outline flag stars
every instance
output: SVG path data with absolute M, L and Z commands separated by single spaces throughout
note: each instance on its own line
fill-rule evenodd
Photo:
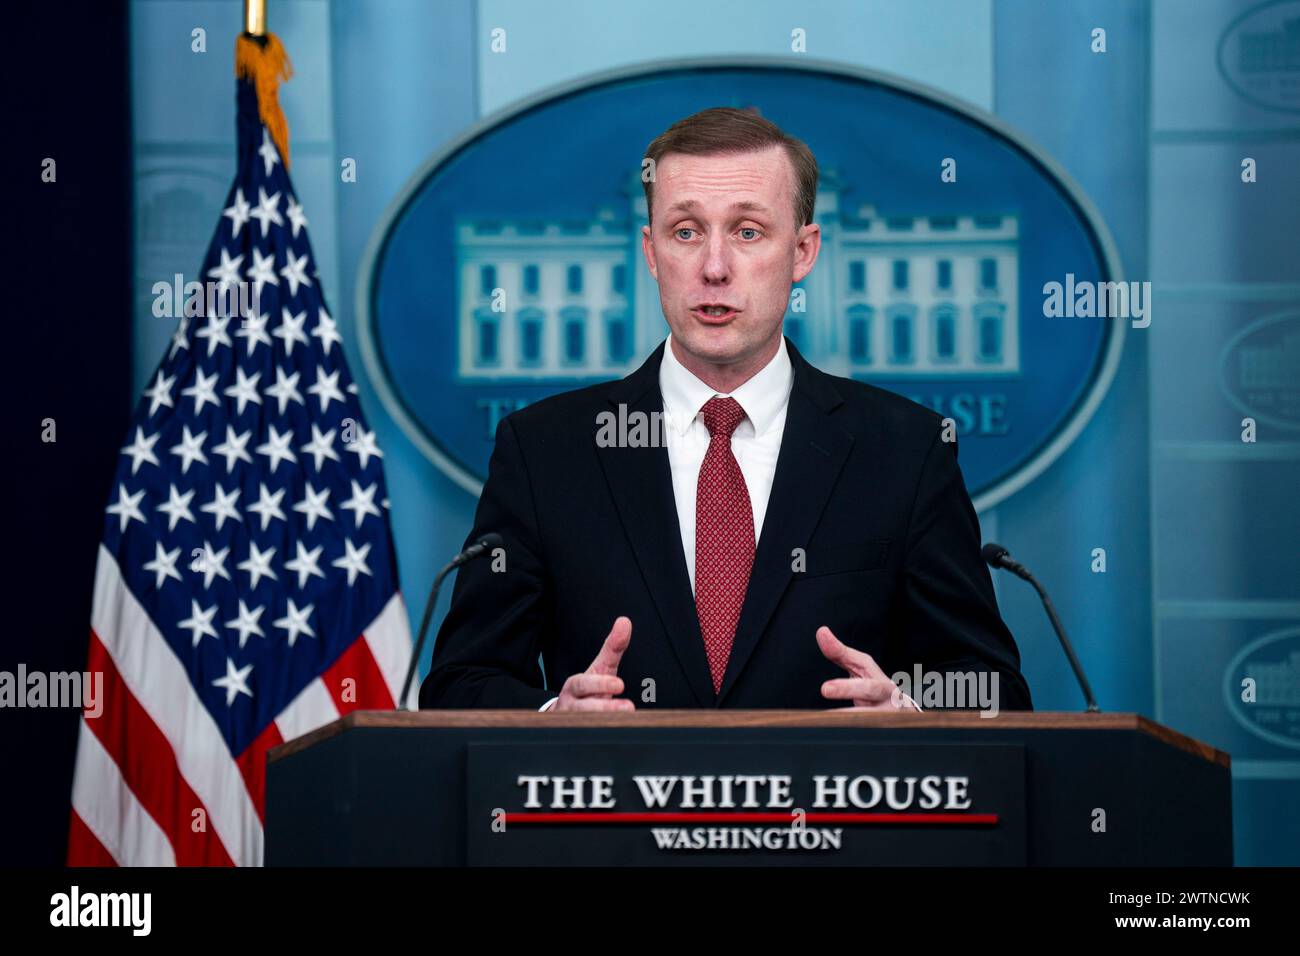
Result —
M 224 209 L 222 215 L 231 220 L 232 238 L 238 237 L 240 230 L 250 219 L 249 213 L 250 205 L 243 195 L 242 188 L 236 188 L 235 196 L 231 206 Z
M 286 375 L 283 367 L 276 366 L 276 383 L 265 390 L 267 395 L 276 399 L 278 403 L 278 413 L 283 416 L 290 400 L 304 405 L 304 399 L 297 386 L 302 373 L 295 371 L 290 375 Z
M 272 519 L 287 520 L 285 515 L 280 506 L 281 501 L 285 493 L 285 489 L 281 489 L 272 495 L 264 482 L 260 483 L 259 500 L 248 507 L 249 511 L 258 514 L 261 518 L 261 530 L 265 531 Z
M 242 598 L 238 601 L 239 607 L 238 615 L 236 619 L 226 622 L 226 628 L 239 631 L 239 645 L 242 650 L 245 646 L 249 636 L 254 634 L 262 638 L 266 636 L 260 626 L 259 621 L 261 615 L 265 610 L 264 606 L 260 606 L 253 610 L 249 609 Z
M 191 602 L 192 608 L 190 617 L 178 623 L 179 628 L 192 630 L 192 647 L 197 647 L 203 636 L 219 637 L 212 622 L 218 608 L 217 604 L 205 610 L 201 608 L 196 600 L 192 598 Z
M 252 252 L 254 263 L 247 271 L 246 276 L 253 284 L 253 294 L 255 298 L 260 296 L 262 288 L 267 284 L 278 285 L 278 281 L 276 277 L 274 252 L 264 256 L 259 248 L 253 247 Z
M 201 506 L 200 510 L 212 514 L 215 520 L 216 530 L 220 531 L 226 519 L 232 519 L 243 523 L 235 504 L 242 490 L 236 487 L 228 494 L 218 483 L 214 487 L 214 496 L 211 502 Z
M 332 344 L 341 343 L 342 339 L 337 330 L 337 325 L 322 306 L 318 312 L 318 323 L 312 330 L 311 334 L 321 340 L 322 348 L 326 356 L 330 356 Z
M 222 443 L 215 446 L 213 450 L 215 454 L 223 456 L 226 460 L 226 469 L 228 473 L 233 471 L 236 461 L 242 461 L 252 464 L 252 459 L 245 448 L 251 436 L 251 430 L 238 435 L 232 426 L 226 425 L 226 440 Z
M 119 531 L 123 534 L 131 520 L 138 520 L 147 524 L 139 506 L 145 494 L 144 488 L 132 495 L 127 492 L 124 485 L 119 484 L 117 502 L 109 505 L 107 509 L 107 513 L 119 516 L 120 526 Z
M 323 550 L 323 546 L 318 546 L 310 551 L 305 548 L 301 540 L 295 541 L 296 549 L 296 557 L 284 563 L 284 568 L 298 574 L 298 589 L 303 589 L 311 576 L 325 577 L 318 564 L 320 556 Z
M 171 453 L 181 458 L 181 474 L 187 473 L 189 467 L 195 460 L 206 465 L 208 460 L 202 449 L 203 444 L 207 436 L 207 431 L 201 432 L 196 436 L 191 433 L 187 425 L 183 425 L 182 441 L 170 449 Z
M 308 221 L 304 214 L 302 205 L 298 203 L 294 197 L 290 196 L 287 201 L 286 212 L 291 225 L 293 239 L 297 237 L 300 229 L 308 226 Z
M 280 195 L 279 191 L 268 197 L 263 188 L 259 186 L 259 201 L 257 207 L 251 211 L 251 217 L 258 220 L 261 226 L 261 234 L 264 239 L 272 222 L 278 226 L 283 224 L 283 220 L 278 210 Z
M 345 441 L 345 449 L 356 454 L 360 457 L 360 467 L 364 470 L 367 466 L 371 456 L 382 458 L 383 456 L 377 445 L 374 431 L 367 431 L 358 423 L 356 427 L 356 435 L 352 441 Z
M 210 377 L 205 377 L 201 369 L 195 368 L 195 383 L 191 386 L 182 390 L 182 395 L 194 398 L 195 405 L 194 412 L 196 416 L 200 413 L 205 404 L 210 403 L 217 407 L 221 406 L 215 394 L 215 387 L 219 377 L 218 372 L 213 372 Z
M 171 389 L 175 382 L 175 377 L 164 377 L 163 370 L 159 369 L 153 386 L 145 391 L 144 395 L 149 398 L 151 403 L 149 415 L 151 416 L 157 413 L 160 406 L 173 407 L 173 402 L 171 396 Z
M 360 527 L 366 515 L 370 513 L 379 517 L 381 513 L 374 503 L 374 498 L 378 485 L 373 483 L 363 491 L 356 480 L 351 481 L 352 496 L 340 504 L 341 509 L 354 511 L 356 527 Z
M 314 605 L 309 604 L 300 610 L 291 597 L 287 601 L 286 615 L 273 622 L 273 626 L 283 629 L 287 632 L 286 636 L 288 645 L 293 647 L 299 633 L 315 638 L 315 633 L 308 622 L 309 617 L 313 610 Z
M 135 439 L 131 444 L 119 450 L 132 458 L 132 475 L 136 474 L 141 464 L 146 462 L 156 466 L 160 464 L 158 459 L 153 452 L 153 448 L 161 434 L 157 433 L 151 436 L 146 436 L 141 427 L 137 425 Z
M 290 287 L 290 296 L 296 296 L 300 285 L 312 286 L 311 280 L 305 273 L 308 257 L 305 252 L 301 257 L 296 257 L 289 251 L 286 255 L 286 265 L 280 269 L 280 275 L 286 279 Z
M 241 254 L 231 259 L 227 249 L 223 247 L 220 250 L 220 262 L 208 271 L 207 275 L 217 280 L 218 288 L 223 291 L 238 282 L 240 278 L 240 270 L 244 256 Z
M 282 308 L 282 321 L 272 334 L 283 340 L 286 354 L 291 356 L 295 342 L 299 342 L 305 345 L 309 345 L 309 340 L 303 329 L 306 319 L 306 311 L 293 315 L 288 308 Z
M 205 540 L 202 548 L 195 559 L 193 569 L 202 573 L 204 577 L 204 585 L 205 591 L 209 588 L 214 578 L 219 576 L 227 581 L 231 581 L 230 573 L 224 567 L 225 560 L 230 550 L 229 546 L 218 551 L 214 551 L 210 543 Z
M 258 344 L 266 344 L 269 348 L 272 344 L 270 336 L 266 331 L 269 320 L 269 315 L 259 314 L 255 309 L 251 315 L 243 317 L 240 328 L 235 332 L 235 336 L 246 339 L 247 355 L 251 356 Z
M 264 176 L 269 177 L 272 169 L 276 163 L 280 162 L 278 152 L 276 147 L 265 128 L 263 128 L 263 141 L 257 152 L 264 162 Z
M 165 550 L 160 541 L 155 541 L 155 558 L 143 565 L 143 570 L 155 573 L 155 590 L 160 590 L 166 580 L 170 578 L 181 581 L 181 576 L 176 568 L 176 563 L 182 550 L 178 547 L 169 552 Z
M 276 550 L 273 546 L 264 552 L 259 549 L 255 542 L 249 541 L 249 557 L 236 565 L 237 569 L 248 572 L 250 579 L 250 590 L 256 589 L 262 577 L 268 577 L 272 580 L 278 580 L 278 577 L 270 566 Z
M 326 411 L 331 400 L 345 404 L 344 396 L 338 385 L 339 378 L 341 373 L 338 369 L 327 375 L 322 367 L 318 365 L 316 382 L 307 389 L 308 394 L 316 395 L 319 399 L 322 413 Z
M 232 659 L 226 658 L 226 675 L 211 682 L 214 686 L 224 689 L 226 693 L 226 707 L 231 707 L 239 694 L 244 694 L 251 698 L 253 695 L 246 681 L 253 670 L 253 665 L 249 664 L 242 668 L 236 668 Z
M 254 450 L 259 454 L 265 455 L 269 460 L 268 468 L 273 475 L 281 461 L 297 462 L 297 457 L 289 447 L 289 443 L 293 436 L 292 429 L 288 429 L 282 434 L 278 432 L 274 425 L 268 425 L 268 440 Z
M 189 322 L 189 316 L 182 316 L 178 323 L 176 330 L 173 333 L 171 340 L 172 345 L 168 353 L 168 360 L 172 359 L 179 350 L 189 348 L 187 337 Z
M 311 423 L 312 439 L 309 443 L 301 447 L 300 451 L 313 456 L 315 470 L 319 472 L 326 457 L 337 462 L 341 460 L 333 446 L 335 430 L 331 429 L 322 433 L 314 422 Z
M 236 415 L 242 415 L 248 403 L 255 403 L 260 405 L 262 401 L 257 386 L 261 375 L 260 371 L 249 377 L 241 366 L 236 366 L 236 383 L 228 387 L 223 391 L 224 395 L 236 399 L 237 405 Z
M 345 554 L 331 562 L 331 566 L 347 570 L 349 587 L 353 585 L 359 573 L 363 573 L 369 576 L 373 576 L 365 561 L 372 546 L 369 542 L 358 548 L 353 545 L 350 539 L 344 538 Z
M 217 714 L 223 698 L 229 713 L 221 729 L 237 737 L 235 724 L 265 710 L 273 715 L 292 690 L 257 654 L 285 655 L 302 639 L 309 657 L 354 624 L 334 606 L 340 598 L 370 616 L 370 607 L 392 597 L 394 584 L 382 466 L 384 455 L 355 402 L 360 389 L 349 373 L 340 326 L 322 302 L 322 273 L 308 244 L 309 221 L 282 168 L 288 162 L 265 129 L 257 145 L 244 155 L 198 279 L 223 302 L 219 310 L 209 299 L 163 329 L 165 358 L 138 398 L 101 527 L 146 611 L 197 669 L 189 677 Z M 253 300 L 238 311 L 224 304 L 245 288 Z M 146 529 L 119 542 L 136 520 Z M 322 604 L 326 616 L 316 630 L 315 604 Z M 210 638 L 220 653 L 203 645 Z
M 168 515 L 169 520 L 168 527 L 169 532 L 174 530 L 177 523 L 182 519 L 195 523 L 195 519 L 188 505 L 196 493 L 193 489 L 181 495 L 174 483 L 169 488 L 169 500 L 157 506 L 156 510 Z
M 231 321 L 231 316 L 214 314 L 208 316 L 207 324 L 195 332 L 195 338 L 204 338 L 208 340 L 207 355 L 210 359 L 219 345 L 232 346 L 232 341 L 227 331 L 229 325 Z
M 333 515 L 325 503 L 331 490 L 327 487 L 318 492 L 315 491 L 309 481 L 305 487 L 303 499 L 293 505 L 293 510 L 304 514 L 308 531 L 314 530 L 315 521 L 320 518 L 333 521 Z
M 262 135 L 242 158 L 198 279 L 223 302 L 219 310 L 210 298 L 162 330 L 165 358 L 137 400 L 101 528 L 144 608 L 193 667 L 188 677 L 218 715 L 223 698 L 228 711 L 220 728 L 234 740 L 249 717 L 276 713 L 296 687 L 279 680 L 281 659 L 302 639 L 309 657 L 335 638 L 354 640 L 352 614 L 337 614 L 339 599 L 370 618 L 395 592 L 380 446 L 355 403 L 360 390 L 348 369 L 340 326 L 322 302 L 322 274 L 310 248 L 308 218 L 283 169 L 287 162 L 266 129 Z M 226 304 L 247 288 L 253 299 L 237 311 Z M 320 603 L 326 615 L 316 631 L 315 605 Z M 136 520 L 146 529 L 123 538 Z M 264 665 L 260 653 L 278 659 Z

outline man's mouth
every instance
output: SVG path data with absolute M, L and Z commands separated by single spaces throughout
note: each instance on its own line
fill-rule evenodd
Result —
M 724 304 L 702 304 L 692 309 L 691 314 L 707 324 L 721 324 L 731 320 L 740 311 Z

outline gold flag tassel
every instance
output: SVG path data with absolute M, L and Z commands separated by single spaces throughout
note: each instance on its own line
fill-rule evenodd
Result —
M 260 118 L 278 149 L 287 169 L 289 165 L 289 151 L 287 123 L 278 100 L 278 86 L 292 75 L 292 65 L 278 37 L 270 32 L 258 37 L 246 33 L 237 38 L 236 51 L 236 76 L 252 82 L 256 91 Z

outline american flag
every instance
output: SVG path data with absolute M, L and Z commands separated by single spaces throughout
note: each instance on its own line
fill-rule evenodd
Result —
M 238 80 L 238 169 L 202 268 L 202 280 L 225 292 L 247 282 L 258 306 L 245 317 L 210 310 L 180 321 L 172 342 L 137 408 L 116 470 L 97 564 L 87 670 L 104 672 L 104 707 L 98 718 L 83 710 L 75 769 L 68 860 L 72 865 L 260 865 L 262 858 L 266 752 L 355 708 L 393 708 L 412 651 L 407 619 L 399 593 L 380 450 L 361 413 L 336 326 L 324 302 L 303 214 L 275 140 L 259 116 L 258 94 L 250 80 Z

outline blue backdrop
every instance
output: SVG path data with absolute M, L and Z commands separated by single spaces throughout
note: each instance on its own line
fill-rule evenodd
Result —
M 384 452 L 402 579 L 413 614 L 436 567 L 459 548 L 469 527 L 475 499 L 423 456 L 381 404 L 359 354 L 356 307 L 362 253 L 385 209 L 425 161 L 479 119 L 548 87 L 609 69 L 669 58 L 734 54 L 791 57 L 792 30 L 804 30 L 808 55 L 925 84 L 1000 118 L 1050 155 L 1089 195 L 1114 239 L 1126 278 L 1154 283 L 1153 324 L 1130 331 L 1116 377 L 1088 426 L 1056 462 L 1027 486 L 981 516 L 985 539 L 1003 541 L 1051 587 L 1104 709 L 1142 712 L 1233 753 L 1237 862 L 1244 864 L 1300 863 L 1300 821 L 1290 812 L 1300 798 L 1300 657 L 1289 656 L 1300 615 L 1300 443 L 1293 392 L 1276 384 L 1297 369 L 1300 250 L 1293 233 L 1300 183 L 1289 171 L 1300 166 L 1300 103 L 1287 100 L 1286 71 L 1265 50 L 1296 48 L 1282 25 L 1300 6 L 1217 0 L 1101 0 L 1088 4 L 1010 0 L 826 1 L 806 8 L 778 0 L 715 3 L 488 0 L 276 0 L 269 23 L 291 53 L 297 74 L 280 92 L 291 130 L 295 182 L 308 216 L 327 298 L 334 305 L 363 401 Z M 133 384 L 142 389 L 173 329 L 147 309 L 153 281 L 197 270 L 232 164 L 231 49 L 241 20 L 235 0 L 136 0 L 131 5 L 136 284 Z M 1040 709 L 1077 709 L 1080 696 L 1032 590 L 1001 579 L 998 594 Z M 1268 716 L 1239 703 L 1242 668 L 1268 674 Z M 1241 418 L 1259 421 L 1258 441 L 1243 444 Z M 1241 165 L 1253 158 L 1259 181 L 1242 183 Z M 192 52 L 191 35 L 204 28 L 208 53 Z M 355 182 L 342 181 L 341 162 L 355 160 Z M 1094 571 L 1097 548 L 1106 553 L 1105 573 Z M 646 141 L 663 125 L 646 121 Z

